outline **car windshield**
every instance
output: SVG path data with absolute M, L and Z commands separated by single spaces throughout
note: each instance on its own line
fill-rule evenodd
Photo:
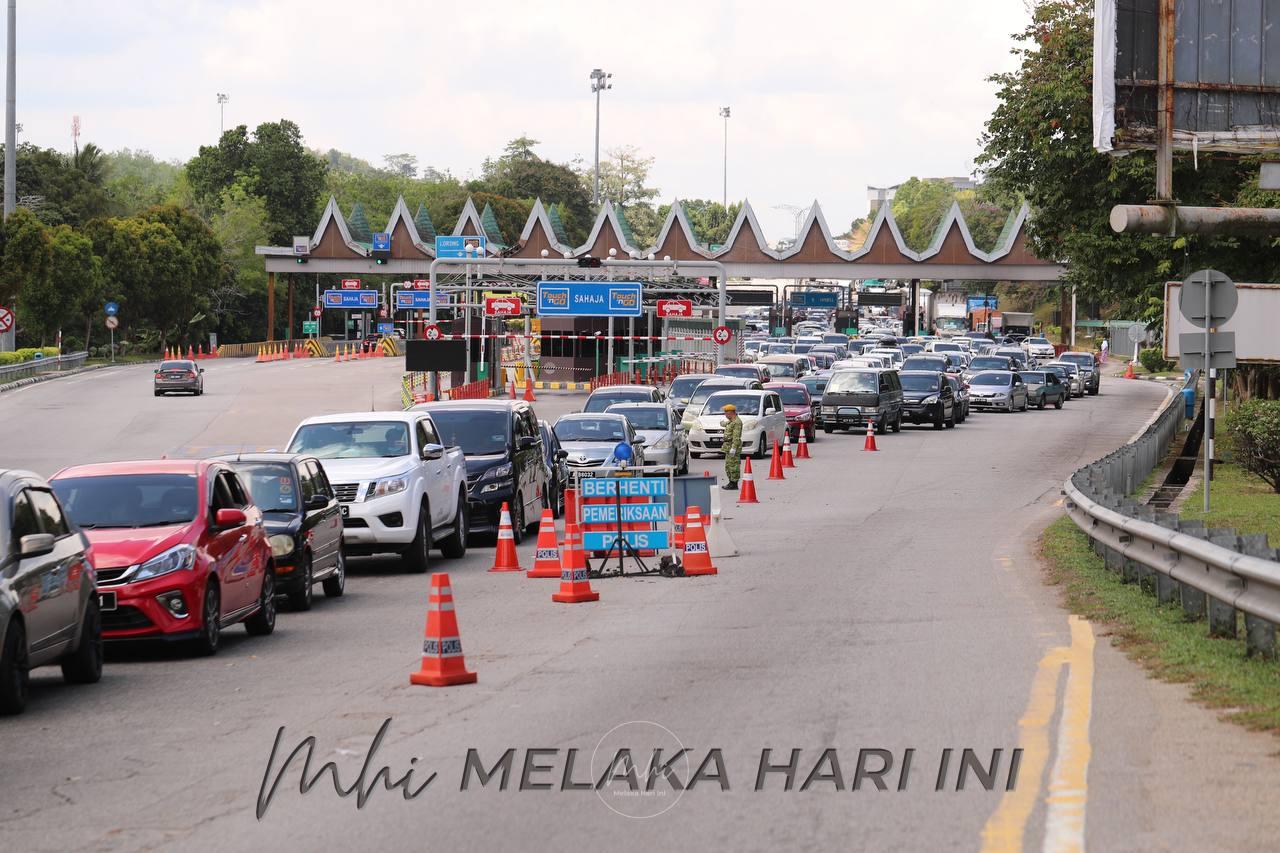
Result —
M 794 345 L 793 351 L 797 354 L 804 354 L 809 352 L 816 345 L 811 343 L 798 343 Z
M 935 352 L 958 352 L 962 349 L 959 344 L 951 343 L 935 343 L 933 350 Z
M 730 390 L 731 386 L 705 382 L 698 386 L 691 396 L 689 402 L 689 406 L 691 410 L 696 411 L 707 399 L 710 396 L 718 391 Z
M 830 380 L 825 390 L 834 393 L 845 393 L 868 392 L 873 393 L 878 390 L 878 381 L 877 374 L 872 372 L 847 371 L 836 373 Z
M 803 406 L 809 405 L 810 401 L 806 390 L 802 388 L 792 387 L 785 387 L 777 389 L 784 405 Z
M 620 407 L 609 410 L 610 414 L 620 414 L 624 416 L 635 430 L 666 430 L 670 427 L 666 406 L 647 406 L 645 407 Z
M 362 421 L 342 423 L 319 423 L 305 425 L 299 429 L 289 447 L 289 453 L 308 453 L 322 459 L 374 458 L 392 458 L 409 455 L 410 446 L 408 425 L 402 422 L 386 421 Z
M 165 361 L 160 364 L 159 371 L 195 371 L 195 366 L 193 362 L 192 361 Z
M 723 405 L 733 404 L 736 408 L 738 415 L 754 416 L 760 414 L 760 406 L 761 396 L 743 392 L 721 392 L 712 395 L 707 401 L 703 410 L 704 415 L 722 414 Z
M 1020 371 L 1019 375 L 1025 383 L 1038 385 L 1046 383 L 1045 372 L 1041 371 Z
M 554 431 L 561 442 L 618 442 L 626 440 L 623 424 L 617 419 L 611 418 L 581 418 L 563 419 L 555 424 Z
M 245 462 L 236 464 L 236 469 L 242 480 L 248 487 L 254 502 L 263 512 L 294 512 L 298 510 L 297 492 L 291 466 L 284 463 L 256 463 Z
M 977 357 L 972 360 L 970 364 L 970 369 L 975 371 L 986 369 L 1008 369 L 1008 360 L 1002 357 Z
M 76 477 L 54 480 L 51 485 L 67 513 L 81 528 L 134 528 L 176 525 L 190 523 L 196 516 L 199 502 L 197 477 L 193 474 L 124 474 L 92 477 Z
M 905 357 L 906 356 L 910 356 L 924 351 L 924 346 L 920 344 L 913 344 L 909 343 L 901 345 L 901 349 Z
M 903 370 L 929 370 L 942 371 L 946 369 L 947 363 L 946 357 L 941 356 L 929 357 L 919 356 L 914 356 L 903 362 Z
M 793 362 L 769 362 L 764 365 L 768 370 L 771 376 L 776 377 L 793 377 L 797 375 L 796 367 Z
M 1073 376 L 1079 374 L 1079 366 L 1073 363 L 1068 362 L 1064 363 L 1056 363 L 1052 366 L 1057 367 L 1065 371 L 1069 375 Z
M 611 405 L 627 402 L 647 402 L 652 398 L 648 392 L 640 391 L 614 391 L 605 393 L 599 392 L 593 393 L 588 399 L 583 411 L 589 413 L 602 413 Z
M 1043 338 L 1029 338 L 1027 343 L 1034 345 L 1049 346 L 1053 346 L 1047 339 Z
M 1085 353 L 1065 353 L 1060 356 L 1060 360 L 1072 363 L 1082 367 L 1092 367 L 1094 363 L 1093 355 Z
M 681 376 L 672 381 L 669 390 L 669 396 L 684 399 L 688 398 L 699 385 L 706 380 L 706 376 Z
M 811 397 L 820 397 L 824 392 L 829 382 L 828 378 L 811 378 L 807 377 L 801 380 L 808 390 Z
M 461 447 L 465 456 L 506 454 L 509 444 L 511 416 L 506 410 L 431 410 L 430 414 L 443 445 Z
M 758 369 L 754 367 L 740 366 L 729 366 L 715 369 L 716 375 L 743 378 L 758 378 L 760 374 Z
M 903 374 L 900 378 L 903 391 L 924 392 L 935 391 L 939 390 L 940 378 L 937 374 L 929 375 L 923 375 Z
M 975 385 L 1007 386 L 1011 384 L 1011 374 L 1005 373 L 993 373 L 980 374 L 974 377 L 970 384 Z

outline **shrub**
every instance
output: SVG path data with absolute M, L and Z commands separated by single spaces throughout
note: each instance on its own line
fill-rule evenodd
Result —
M 1174 367 L 1174 363 L 1164 359 L 1163 354 L 1161 349 L 1156 347 L 1141 349 L 1139 355 L 1139 360 L 1142 366 L 1148 371 L 1152 373 L 1158 373 L 1168 371 Z
M 1262 400 L 1254 398 L 1233 406 L 1223 420 L 1224 429 L 1236 463 L 1268 484 L 1280 495 L 1280 400 Z

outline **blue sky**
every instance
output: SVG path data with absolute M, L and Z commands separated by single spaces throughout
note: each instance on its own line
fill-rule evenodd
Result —
M 467 4 L 401 0 L 350 2 L 275 0 L 128 0 L 76 2 L 18 0 L 18 119 L 25 128 L 20 140 L 69 151 L 72 115 L 80 115 L 83 139 L 104 147 L 144 149 L 166 159 L 186 159 L 218 136 L 217 92 L 228 93 L 227 126 L 290 118 L 300 125 L 311 148 L 345 150 L 377 163 L 387 153 L 412 152 L 425 164 L 465 177 L 517 134 L 540 139 L 542 155 L 561 161 L 592 158 L 594 107 L 588 75 L 597 66 L 615 74 L 602 106 L 602 149 L 630 143 L 656 159 L 651 181 L 662 198 L 721 197 L 723 133 L 718 107 L 729 105 L 729 198 L 750 198 L 771 241 L 791 234 L 792 217 L 772 205 L 820 202 L 829 223 L 838 231 L 867 210 L 865 186 L 895 183 L 912 176 L 969 174 L 980 134 L 995 101 L 987 75 L 1012 67 L 1011 37 L 1028 17 L 1022 0 L 844 0 L 840 2 L 654 2 L 624 5 L 560 0 Z

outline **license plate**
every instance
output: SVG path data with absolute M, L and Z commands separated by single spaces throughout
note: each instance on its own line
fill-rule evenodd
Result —
M 341 515 L 344 519 L 349 517 L 349 506 L 345 504 L 341 504 L 340 507 Z
M 721 447 L 723 442 L 722 443 L 722 439 L 714 438 L 708 438 L 706 444 L 710 447 Z
M 98 599 L 100 610 L 104 612 L 117 610 L 117 595 L 115 591 L 98 592 Z

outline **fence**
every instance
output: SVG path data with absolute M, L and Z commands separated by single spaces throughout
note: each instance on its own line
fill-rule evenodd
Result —
M 78 368 L 84 365 L 88 353 L 83 351 L 59 356 L 36 359 L 12 365 L 0 366 L 0 385 L 18 381 L 53 372 L 59 372 Z
M 428 379 L 430 374 L 426 372 L 410 372 L 403 375 L 402 380 L 401 397 L 403 408 L 407 409 L 418 403 L 428 402 Z M 449 374 L 441 374 L 442 386 L 440 390 L 440 399 L 445 400 L 478 399 L 486 399 L 492 396 L 490 380 L 481 380 L 455 387 L 443 385 Z
M 1239 535 L 1233 529 L 1207 528 L 1202 521 L 1184 521 L 1175 514 L 1137 503 L 1129 496 L 1156 469 L 1183 421 L 1185 404 L 1182 394 L 1173 395 L 1138 439 L 1074 473 L 1064 486 L 1068 514 L 1089 537 L 1092 547 L 1125 582 L 1138 583 L 1161 604 L 1179 604 L 1188 620 L 1207 619 L 1210 636 L 1237 637 L 1240 612 L 1244 614 L 1246 654 L 1276 658 L 1276 624 L 1280 622 L 1280 556 L 1262 535 Z M 1199 374 L 1191 374 L 1183 387 L 1195 389 Z

